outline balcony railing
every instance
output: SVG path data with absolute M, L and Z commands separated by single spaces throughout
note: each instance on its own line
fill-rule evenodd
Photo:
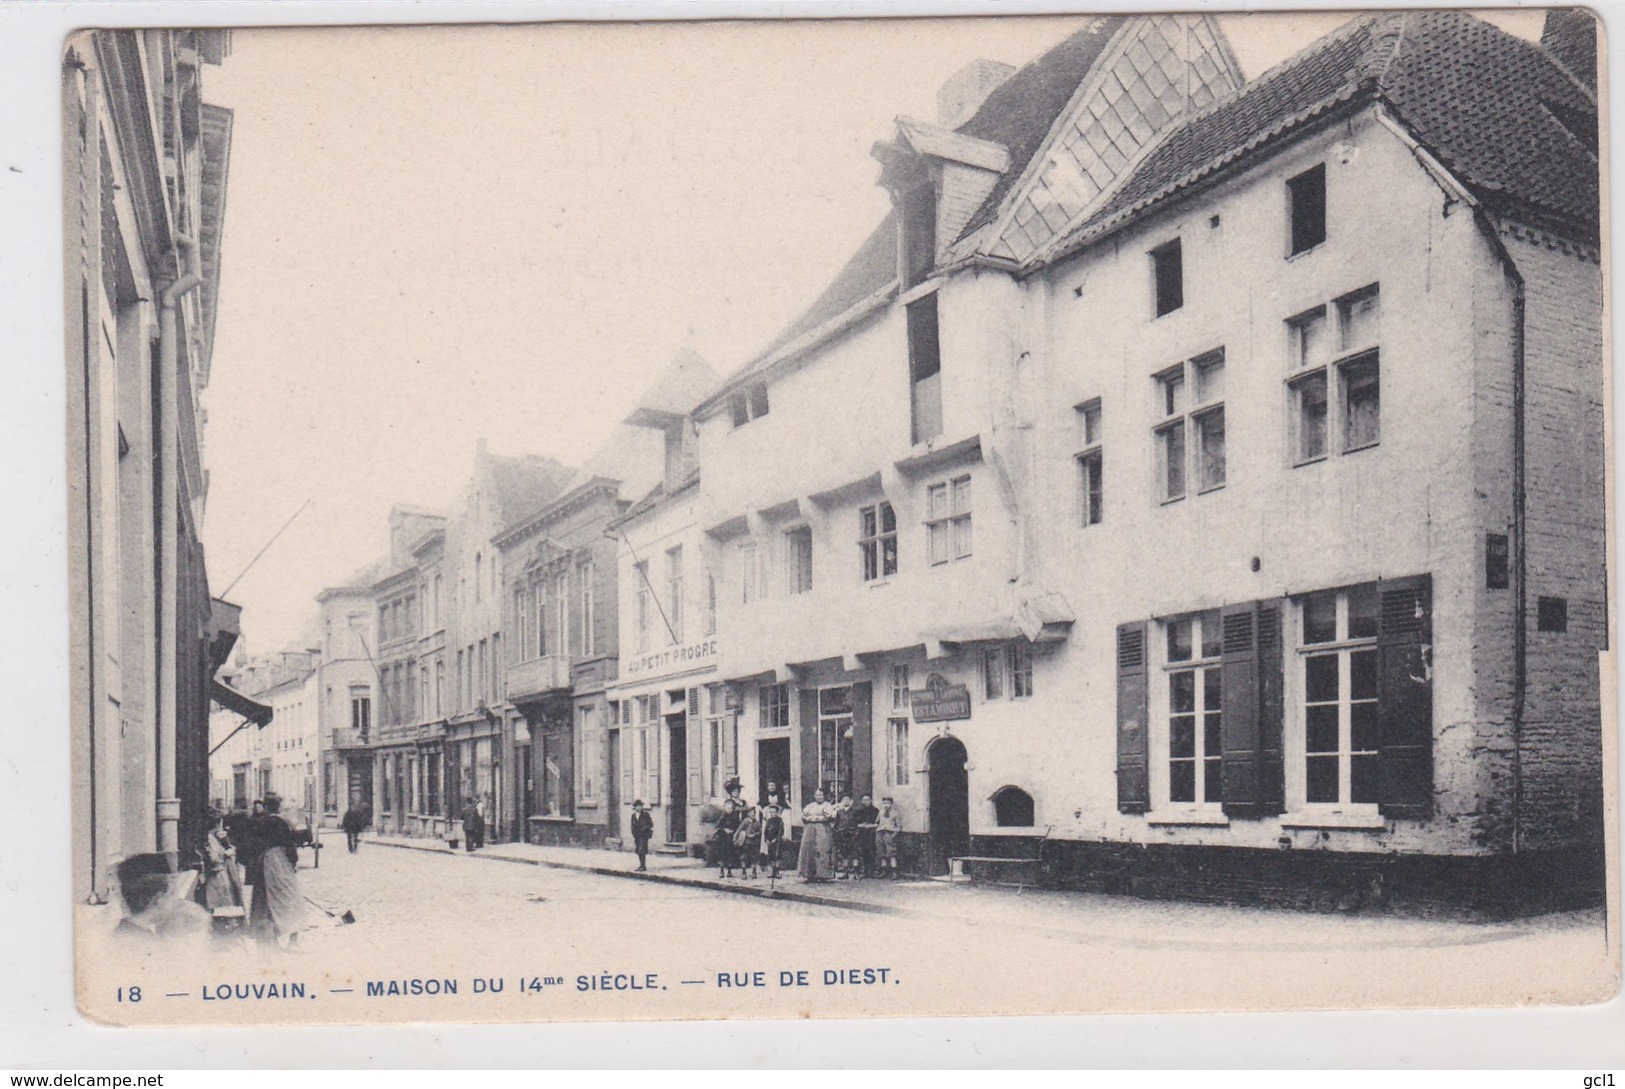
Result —
M 572 658 L 568 655 L 545 655 L 508 666 L 506 696 L 509 701 L 516 702 L 533 699 L 558 691 L 569 691 L 572 686 L 571 666 Z

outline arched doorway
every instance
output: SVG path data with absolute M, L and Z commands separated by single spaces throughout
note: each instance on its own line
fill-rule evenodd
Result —
M 967 761 L 968 756 L 965 746 L 955 737 L 945 735 L 932 741 L 927 750 L 929 781 L 928 793 L 929 847 L 929 867 L 932 874 L 948 873 L 950 857 L 968 855 L 970 846 Z

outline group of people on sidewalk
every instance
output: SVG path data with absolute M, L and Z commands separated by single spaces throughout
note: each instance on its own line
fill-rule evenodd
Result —
M 901 824 L 892 799 L 886 796 L 877 809 L 870 794 L 863 794 L 856 803 L 850 794 L 842 794 L 837 804 L 821 787 L 801 811 L 803 833 L 797 854 L 786 823 L 787 798 L 777 783 L 768 782 L 756 804 L 744 799 L 741 780 L 732 777 L 723 785 L 726 796 L 719 806 L 707 806 L 700 819 L 713 826 L 706 840 L 707 859 L 721 878 L 756 879 L 764 874 L 773 880 L 793 864 L 798 875 L 806 882 L 898 876 L 897 839 Z M 652 815 L 641 799 L 634 801 L 631 834 L 638 860 L 637 871 L 646 871 L 649 845 L 655 831 Z
M 218 802 L 208 810 L 209 826 L 197 861 L 200 877 L 190 901 L 172 894 L 173 880 L 165 855 L 152 853 L 129 856 L 120 862 L 115 872 L 126 911 L 114 934 L 123 942 L 183 939 L 210 933 L 236 934 L 246 915 L 248 933 L 263 945 L 296 945 L 299 932 L 305 928 L 305 904 L 297 874 L 297 849 L 302 839 L 282 811 L 282 800 L 272 793 L 252 804 L 251 810 L 227 814 Z M 228 924 L 216 929 L 217 919 Z

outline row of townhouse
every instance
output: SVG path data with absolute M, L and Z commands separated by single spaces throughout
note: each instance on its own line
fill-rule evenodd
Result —
M 246 701 L 228 706 L 218 705 L 211 711 L 209 736 L 210 804 L 224 812 L 249 810 L 253 802 L 274 794 L 283 799 L 285 812 L 302 824 L 316 814 L 317 792 L 316 766 L 320 745 L 317 724 L 317 675 L 321 666 L 319 649 L 285 650 L 274 655 L 242 659 L 219 669 L 217 679 Z
M 498 836 L 583 845 L 624 844 L 634 800 L 651 805 L 668 850 L 700 851 L 709 810 L 736 776 L 753 799 L 777 786 L 795 815 L 817 790 L 896 799 L 907 866 L 1035 867 L 1077 887 L 1312 904 L 1494 899 L 1507 891 L 1594 892 L 1602 833 L 1600 655 L 1606 648 L 1601 312 L 1594 25 L 1583 12 L 1554 12 L 1542 45 L 1514 38 L 1463 12 L 1363 15 L 1246 83 L 1215 20 L 1202 15 L 1102 17 L 1022 69 L 978 61 L 944 85 L 936 124 L 905 118 L 873 151 L 894 208 L 817 301 L 761 354 L 721 381 L 693 356 L 675 361 L 583 471 L 536 463 L 526 501 L 498 500 L 501 461 L 481 452 L 466 502 L 450 519 L 397 510 L 389 564 L 322 598 L 327 635 L 359 648 L 324 687 L 325 809 L 365 803 L 384 830 L 442 836 L 473 797 Z
M 1602 821 L 1600 658 L 1606 647 L 1602 316 L 1593 23 L 1583 12 L 1553 12 L 1542 45 L 1512 37 L 1467 13 L 1363 15 L 1246 84 L 1216 22 L 1203 16 L 1103 17 L 1018 72 L 980 61 L 944 86 L 938 124 L 904 118 L 874 151 L 894 209 L 811 309 L 687 413 L 642 409 L 630 421 L 665 436 L 666 481 L 619 519 L 622 658 L 589 774 L 618 831 L 634 798 L 652 804 L 666 840 L 692 847 L 705 837 L 701 807 L 738 774 L 753 798 L 779 783 L 797 808 L 817 790 L 895 798 L 911 866 L 941 873 L 953 858 L 1038 860 L 1063 881 L 1152 895 L 1261 896 L 1302 904 L 1455 900 L 1600 889 Z

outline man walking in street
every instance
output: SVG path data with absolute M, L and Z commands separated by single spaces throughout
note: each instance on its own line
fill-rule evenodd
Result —
M 652 817 L 645 808 L 642 800 L 636 800 L 632 803 L 633 811 L 631 830 L 635 851 L 638 857 L 637 871 L 647 871 L 646 859 L 654 829 Z
M 484 834 L 484 819 L 474 797 L 467 797 L 461 815 L 464 834 L 465 852 L 470 853 L 483 846 Z
M 365 825 L 365 818 L 358 805 L 352 804 L 345 812 L 341 819 L 341 826 L 346 835 L 348 851 L 353 854 L 357 852 L 360 840 L 360 835 Z

